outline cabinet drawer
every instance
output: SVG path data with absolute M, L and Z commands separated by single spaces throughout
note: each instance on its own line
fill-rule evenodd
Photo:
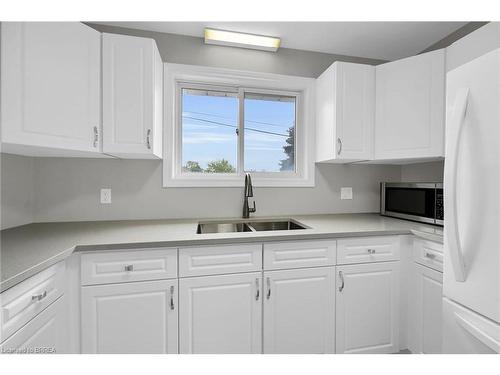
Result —
M 179 249 L 179 276 L 183 277 L 220 274 L 235 273 L 258 271 L 262 270 L 262 244 L 243 244 L 239 245 L 205 246 Z
M 383 237 L 370 237 L 343 239 L 337 240 L 337 264 L 348 264 L 365 263 L 385 261 L 399 260 L 400 255 L 399 238 L 398 236 L 387 236 Z
M 65 282 L 64 284 L 65 266 L 65 262 L 60 262 L 7 290 L 0 295 L 1 305 L 1 341 L 6 339 L 29 321 L 36 316 L 59 297 L 64 294 Z
M 60 297 L 35 317 L 12 335 L 0 345 L 0 353 L 19 354 L 65 354 L 67 350 L 67 330 L 64 324 L 65 304 L 64 297 Z
M 429 267 L 438 271 L 443 272 L 443 244 L 435 242 L 415 238 L 413 242 L 413 255 L 414 261 L 425 266 Z
M 137 281 L 177 278 L 177 249 L 173 248 L 162 248 L 160 249 L 149 249 L 129 251 L 118 251 L 99 253 L 87 253 L 82 255 L 81 262 L 81 275 L 82 285 L 89 285 Z
M 264 269 L 268 270 L 287 269 L 309 267 L 335 265 L 336 251 L 337 244 L 335 240 L 320 240 L 316 241 L 307 241 L 285 242 L 264 244 Z

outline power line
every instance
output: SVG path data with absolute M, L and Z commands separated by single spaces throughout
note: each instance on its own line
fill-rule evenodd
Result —
M 296 120 L 293 120 L 291 125 L 289 126 L 288 125 L 271 123 L 245 119 L 244 121 L 253 123 L 266 125 L 278 127 L 282 128 L 283 127 L 289 127 L 294 125 L 295 121 Z M 190 111 L 186 111 L 186 113 L 188 113 L 204 115 L 215 117 L 232 120 L 230 117 L 213 114 L 202 112 Z
M 188 116 L 187 116 L 182 115 L 183 118 L 195 120 L 209 123 L 221 126 L 229 127 L 237 129 L 239 128 L 237 126 L 223 123 L 204 119 Z M 289 135 L 287 134 L 276 133 L 253 128 L 245 127 L 245 130 L 247 130 L 261 133 L 280 136 L 289 137 Z

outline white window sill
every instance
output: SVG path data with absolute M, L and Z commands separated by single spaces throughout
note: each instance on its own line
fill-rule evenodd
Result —
M 169 178 L 165 178 L 165 187 L 244 187 L 244 176 L 219 176 L 215 178 L 203 178 L 184 177 Z M 279 178 L 259 177 L 252 174 L 252 185 L 255 187 L 314 187 L 315 185 L 314 176 L 307 178 Z

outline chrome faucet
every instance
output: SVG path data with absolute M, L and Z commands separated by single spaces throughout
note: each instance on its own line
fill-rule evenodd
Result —
M 243 209 L 243 218 L 249 218 L 250 213 L 252 213 L 256 212 L 256 208 L 255 199 L 253 202 L 253 206 L 251 209 L 249 206 L 248 199 L 249 197 L 253 197 L 253 190 L 250 173 L 246 173 L 245 176 L 244 198 Z

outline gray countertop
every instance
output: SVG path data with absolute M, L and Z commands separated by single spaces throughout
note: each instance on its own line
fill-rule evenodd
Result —
M 442 242 L 442 229 L 427 225 L 385 217 L 375 214 L 334 214 L 324 215 L 290 216 L 310 228 L 302 230 L 205 234 L 195 234 L 199 220 L 147 220 L 47 223 L 35 223 L 1 231 L 0 266 L 0 292 L 5 290 L 48 267 L 64 259 L 76 251 L 113 250 L 152 247 L 170 247 L 242 242 L 253 242 L 310 239 L 381 235 L 414 234 L 429 239 Z

